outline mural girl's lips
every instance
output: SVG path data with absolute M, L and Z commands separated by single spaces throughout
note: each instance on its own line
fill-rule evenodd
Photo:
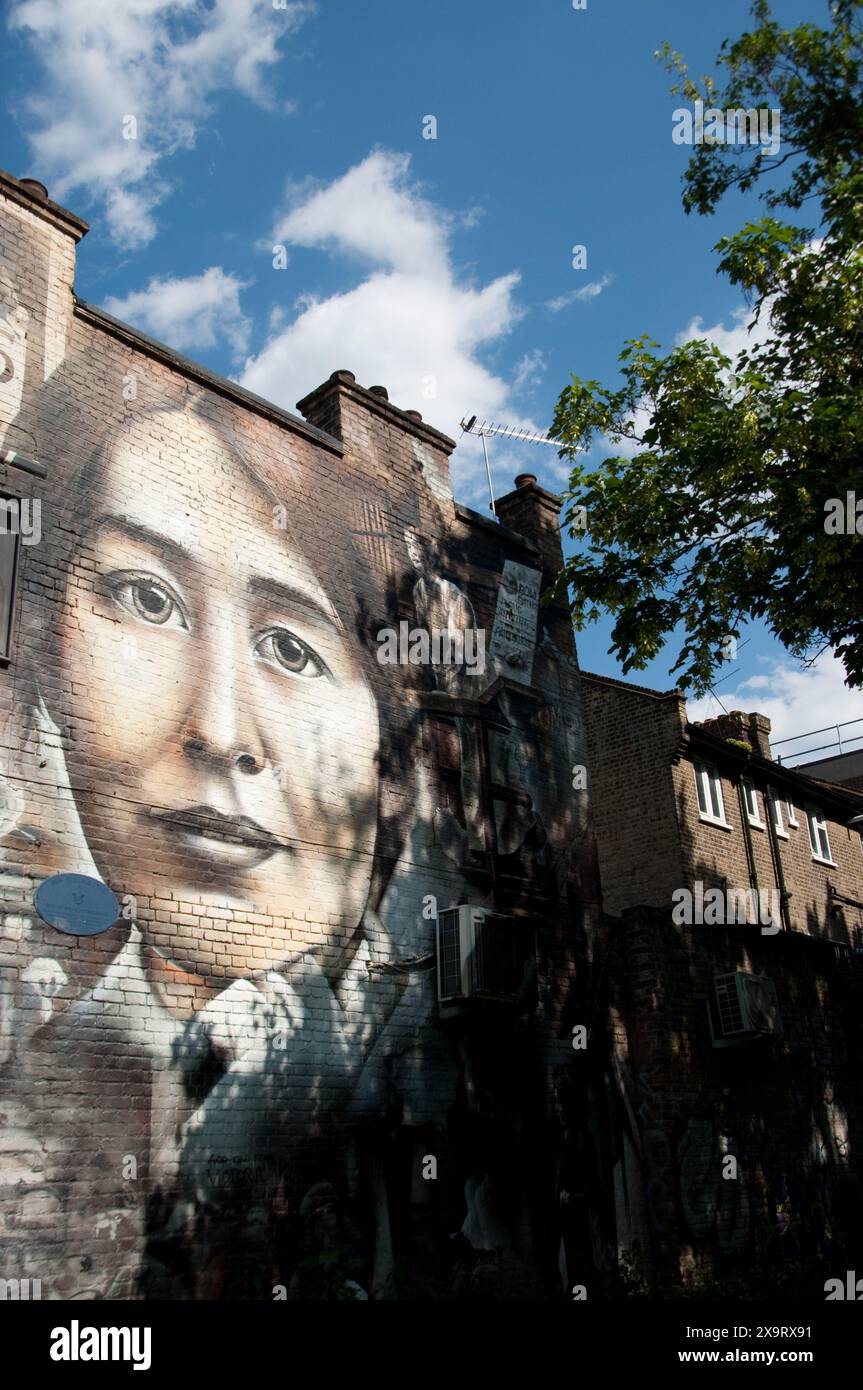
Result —
M 174 830 L 181 841 L 189 848 L 206 857 L 241 866 L 252 866 L 263 862 L 277 851 L 290 851 L 291 847 L 246 816 L 231 817 L 209 806 L 195 806 L 166 812 L 151 809 L 149 817 Z

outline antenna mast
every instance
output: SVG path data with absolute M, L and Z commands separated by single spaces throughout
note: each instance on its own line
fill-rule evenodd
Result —
M 470 419 L 460 421 L 462 433 L 479 436 L 482 441 L 490 498 L 490 509 L 493 515 L 497 516 L 494 499 L 492 477 L 486 439 L 490 437 L 499 437 L 531 443 L 547 444 L 559 449 L 561 445 L 560 441 L 544 433 L 525 430 L 510 426 L 483 421 L 479 426 L 476 422 L 477 418 L 474 414 Z

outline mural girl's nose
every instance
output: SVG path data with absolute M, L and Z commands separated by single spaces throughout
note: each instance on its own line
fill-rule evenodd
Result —
M 237 698 L 238 692 L 233 681 L 219 683 L 212 681 L 199 691 L 196 709 L 190 713 L 181 730 L 180 739 L 183 752 L 188 758 L 227 770 L 235 769 L 246 774 L 259 772 L 265 763 L 264 754 L 247 709 Z
M 238 756 L 236 760 L 236 765 L 239 770 L 249 775 L 254 775 L 262 770 L 262 764 L 251 754 L 245 753 Z
M 265 757 L 250 706 L 253 694 L 244 673 L 240 668 L 239 645 L 227 624 L 227 630 L 214 631 L 203 654 L 203 674 L 197 686 L 180 735 L 183 752 L 187 757 L 229 770 L 236 769 L 246 774 L 258 772 L 264 767 Z
M 193 760 L 221 766 L 226 769 L 234 768 L 247 775 L 257 774 L 263 767 L 263 757 L 243 745 L 243 741 L 239 735 L 233 739 L 220 738 L 214 733 L 205 733 L 197 726 L 192 727 L 187 725 L 181 736 L 181 743 L 184 754 Z

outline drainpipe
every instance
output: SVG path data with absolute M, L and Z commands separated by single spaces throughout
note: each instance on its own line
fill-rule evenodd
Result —
M 791 931 L 790 916 L 788 906 L 789 894 L 786 886 L 773 813 L 773 789 L 768 785 L 763 790 L 769 840 L 777 887 L 780 899 L 780 913 L 783 930 Z M 753 844 L 743 788 L 743 777 L 739 775 L 737 781 L 738 800 L 745 841 L 750 880 L 750 884 L 756 896 L 756 902 L 760 903 L 757 873 Z
M 790 932 L 792 928 L 788 903 L 791 896 L 787 890 L 781 856 L 781 850 L 776 830 L 776 819 L 774 815 L 775 795 L 772 786 L 767 785 L 765 789 L 765 807 L 767 814 L 771 852 L 780 899 L 780 911 L 783 929 Z
M 756 904 L 760 904 L 757 872 L 750 826 L 743 788 L 743 780 L 739 773 L 736 784 L 741 822 L 743 829 L 749 875 L 750 886 L 754 892 Z

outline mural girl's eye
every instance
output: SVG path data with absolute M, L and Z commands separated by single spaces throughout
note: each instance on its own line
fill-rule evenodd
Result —
M 150 624 L 186 629 L 187 625 L 180 604 L 167 585 L 150 575 L 125 573 L 109 577 L 104 581 L 115 600 L 135 616 Z
M 260 638 L 255 650 L 261 657 L 296 676 L 311 678 L 329 675 L 327 668 L 321 659 L 303 642 L 287 629 L 275 629 Z

